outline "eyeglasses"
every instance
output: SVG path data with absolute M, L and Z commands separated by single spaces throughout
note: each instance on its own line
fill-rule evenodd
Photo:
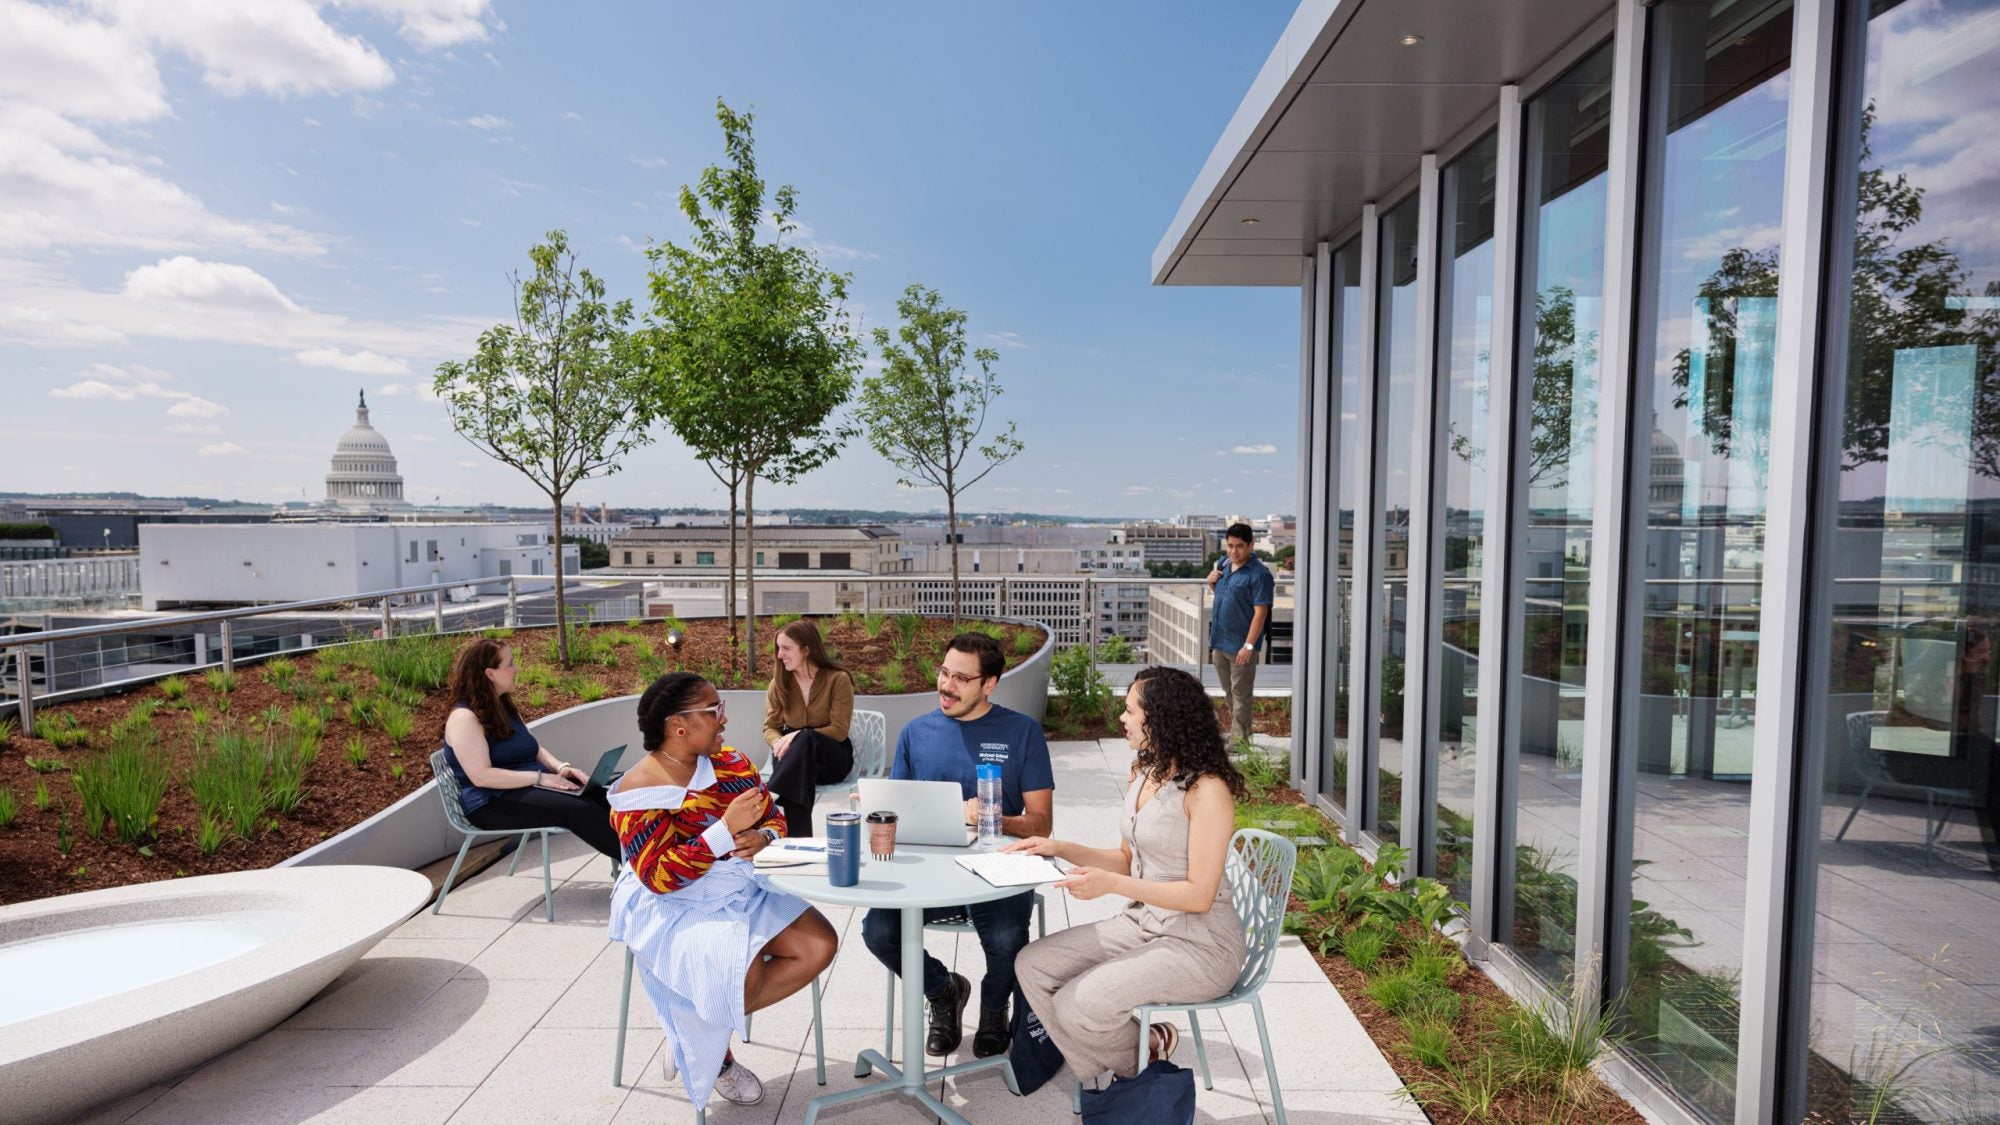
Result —
M 697 713 L 713 713 L 719 720 L 726 717 L 726 700 L 719 700 L 715 705 L 699 708 L 693 708 L 675 712 L 675 716 Z
M 958 673 L 943 665 L 939 665 L 936 670 L 938 679 L 947 679 L 962 688 L 986 678 L 978 674 L 967 675 Z

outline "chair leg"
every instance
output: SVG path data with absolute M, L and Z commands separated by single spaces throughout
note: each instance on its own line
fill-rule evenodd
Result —
M 1046 910 L 1046 899 L 1037 892 L 1036 897 L 1036 912 L 1038 932 L 1038 938 L 1047 938 Z
M 754 1015 L 753 1013 L 746 1013 L 745 1017 L 744 1032 L 742 1041 L 747 1044 L 751 1042 L 751 1032 Z
M 1150 1041 L 1150 1018 L 1152 1011 L 1149 1007 L 1141 1006 L 1136 1011 L 1139 1032 L 1137 1049 L 1135 1074 L 1142 1073 L 1147 1069 Z
M 454 863 L 441 887 L 432 911 L 434 915 L 439 914 L 444 901 L 455 880 L 473 839 L 471 835 L 465 836 Z
M 1196 1045 L 1197 1056 L 1205 1089 L 1212 1090 L 1214 1089 L 1209 1063 L 1199 1023 L 1197 1011 L 1191 1009 L 1187 1012 L 1190 1022 L 1192 1036 Z
M 1872 782 L 1864 785 L 1863 789 L 1857 798 L 1842 826 L 1836 834 L 1836 843 L 1844 838 L 1845 832 L 1849 830 L 1860 809 L 1865 803 L 1874 788 Z
M 1286 1125 L 1286 1116 L 1266 1023 L 1259 996 L 1253 994 L 1249 999 L 1254 1014 L 1267 1073 L 1267 1079 L 1270 1086 L 1276 1125 Z
M 622 1065 L 624 1061 L 634 958 L 628 946 L 624 954 L 624 964 L 614 1062 L 613 1083 L 615 1087 L 622 1086 Z
M 1073 1077 L 1072 1108 L 1073 1115 L 1080 1116 L 1082 1108 L 1081 1097 L 1083 1089 L 1080 1077 Z
M 546 918 L 549 923 L 554 923 L 553 889 L 550 860 L 549 832 L 545 830 L 541 834 L 545 890 L 545 910 Z
M 826 1086 L 825 1052 L 821 1006 L 821 981 L 816 977 L 811 986 L 813 1009 L 813 1027 L 816 1056 L 816 1080 L 818 1085 Z
M 520 860 L 525 848 L 529 834 L 524 833 L 518 837 L 516 846 L 513 852 L 507 874 L 510 878 L 516 874 Z

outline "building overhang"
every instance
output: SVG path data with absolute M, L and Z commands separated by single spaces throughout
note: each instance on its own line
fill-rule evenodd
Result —
M 1594 0 L 1487 0 L 1477 5 L 1437 0 L 1303 0 L 1204 164 L 1152 257 L 1152 282 L 1162 285 L 1297 286 L 1301 260 L 1320 241 L 1344 234 L 1367 202 L 1381 202 L 1417 175 L 1423 154 L 1437 152 L 1483 122 L 1497 102 L 1497 87 L 1516 82 L 1601 22 L 1611 5 Z

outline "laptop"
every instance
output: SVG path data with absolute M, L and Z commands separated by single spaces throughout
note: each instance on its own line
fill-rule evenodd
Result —
M 976 828 L 965 823 L 965 800 L 958 782 L 898 780 L 863 777 L 859 781 L 860 811 L 863 815 L 880 810 L 894 811 L 898 817 L 896 840 L 900 844 L 964 847 L 973 844 L 977 838 Z
M 588 786 L 608 787 L 613 780 L 619 763 L 627 746 L 622 744 L 605 752 L 599 759 L 589 775 Z

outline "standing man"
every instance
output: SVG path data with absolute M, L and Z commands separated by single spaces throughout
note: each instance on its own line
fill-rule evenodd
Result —
M 977 766 L 992 763 L 1002 768 L 1002 833 L 1017 838 L 1048 835 L 1052 828 L 1053 777 L 1047 745 L 1039 722 L 990 701 L 1006 662 L 998 642 L 982 633 L 963 633 L 951 638 L 937 673 L 940 708 L 911 721 L 900 733 L 890 776 L 896 780 L 957 781 L 966 800 L 966 821 L 977 822 Z M 1015 984 L 1015 957 L 1027 943 L 1036 894 L 1031 889 L 1020 895 L 980 904 L 926 909 L 924 922 L 970 919 L 983 949 L 987 968 L 980 987 L 982 1006 L 973 1048 L 977 1057 L 1000 1055 L 1012 1043 L 1008 1007 Z M 963 1015 L 972 991 L 969 981 L 926 952 L 922 985 L 930 1005 L 926 1053 L 943 1057 L 961 1043 Z M 863 943 L 892 973 L 901 971 L 901 936 L 898 911 L 871 908 L 863 922 Z
M 1216 670 L 1230 713 L 1231 737 L 1236 742 L 1248 741 L 1252 731 L 1252 703 L 1258 646 L 1263 642 L 1273 603 L 1275 581 L 1271 571 L 1252 555 L 1253 532 L 1249 525 L 1236 522 L 1225 532 L 1225 556 L 1206 579 L 1214 595 L 1209 634 L 1210 658 Z

